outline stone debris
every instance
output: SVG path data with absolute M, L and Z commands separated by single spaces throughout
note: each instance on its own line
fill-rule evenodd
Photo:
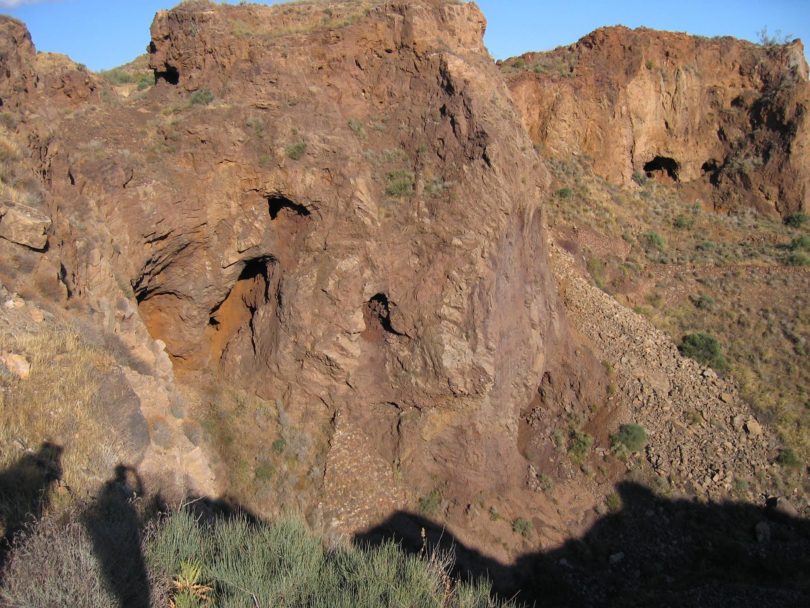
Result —
M 615 361 L 615 378 L 620 392 L 630 407 L 630 421 L 642 425 L 648 432 L 649 442 L 644 455 L 651 466 L 674 489 L 712 499 L 728 498 L 735 478 L 753 483 L 771 470 L 777 442 L 756 420 L 740 397 L 737 386 L 731 379 L 721 378 L 712 370 L 681 356 L 672 340 L 643 317 L 624 307 L 609 295 L 593 286 L 579 273 L 570 254 L 552 244 L 552 263 L 571 324 L 592 342 L 592 347 L 606 361 Z M 656 380 L 662 377 L 669 379 L 667 390 Z

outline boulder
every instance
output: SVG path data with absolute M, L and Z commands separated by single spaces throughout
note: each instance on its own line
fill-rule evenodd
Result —
M 51 221 L 48 216 L 29 206 L 17 204 L 7 204 L 0 208 L 0 237 L 35 250 L 44 250 L 47 244 L 47 232 L 51 226 Z

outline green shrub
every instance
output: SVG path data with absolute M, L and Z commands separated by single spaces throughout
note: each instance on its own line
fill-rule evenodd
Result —
M 632 179 L 638 186 L 643 186 L 647 184 L 649 180 L 645 173 L 636 172 L 632 174 Z
M 512 64 L 514 68 L 519 69 L 524 69 L 526 66 L 525 60 L 521 59 L 523 58 L 519 58 L 515 60 L 514 60 Z
M 704 365 L 720 370 L 726 368 L 726 361 L 722 353 L 720 345 L 716 338 L 710 335 L 698 331 L 697 333 L 684 335 L 681 344 L 678 348 L 682 355 L 693 359 Z
M 801 461 L 795 451 L 790 448 L 783 448 L 780 452 L 776 460 L 777 463 L 786 468 L 798 468 L 802 465 Z
M 784 224 L 790 227 L 797 228 L 802 226 L 808 222 L 808 215 L 804 213 L 799 212 L 790 215 L 784 218 Z
M 643 246 L 647 249 L 654 249 L 659 251 L 663 251 L 664 247 L 664 240 L 657 232 L 651 231 L 652 232 L 643 233 L 641 236 Z
M 606 506 L 611 513 L 614 513 L 620 510 L 622 505 L 620 496 L 615 492 L 613 492 L 606 497 L 605 502 Z
M 275 454 L 279 454 L 283 453 L 285 449 L 287 444 L 285 438 L 277 438 L 271 445 L 271 449 Z
M 201 89 L 196 91 L 191 95 L 190 100 L 190 105 L 207 105 L 211 103 L 214 99 L 214 95 L 210 90 L 206 89 Z
M 533 526 L 531 522 L 525 519 L 521 518 L 516 518 L 512 523 L 512 531 L 524 538 L 528 538 L 531 534 L 533 530 Z
M 297 160 L 301 159 L 304 155 L 307 149 L 307 145 L 304 141 L 300 141 L 289 145 L 285 148 L 285 153 L 288 158 L 292 160 Z
M 366 133 L 365 128 L 363 124 L 360 120 L 354 119 L 348 119 L 348 125 L 349 127 L 355 135 L 362 139 L 366 137 Z
M 713 308 L 715 301 L 711 296 L 704 294 L 698 294 L 700 295 L 691 298 L 692 301 L 695 307 L 702 310 L 710 310 Z
M 803 235 L 793 239 L 790 244 L 789 247 L 791 251 L 810 251 L 810 236 Z
M 275 470 L 272 464 L 267 462 L 262 462 L 257 465 L 254 470 L 254 475 L 256 480 L 260 482 L 266 482 L 270 481 L 273 477 Z
M 414 185 L 414 176 L 412 172 L 405 170 L 398 170 L 387 173 L 387 186 L 385 192 L 388 196 L 399 197 L 403 197 L 412 194 Z
M 237 518 L 202 527 L 186 517 L 176 529 L 173 515 L 161 525 L 153 544 L 173 548 L 183 534 L 192 533 L 189 523 L 202 532 L 195 540 L 201 544 L 201 550 L 189 560 L 173 549 L 161 557 L 151 552 L 150 562 L 164 579 L 178 581 L 185 561 L 199 568 L 198 580 L 214 590 L 213 606 L 267 606 L 359 608 L 376 608 L 382 606 L 404 606 L 439 608 L 452 605 L 490 607 L 511 605 L 490 599 L 490 589 L 488 584 L 454 583 L 448 573 L 449 558 L 429 551 L 421 556 L 408 555 L 392 542 L 376 548 L 339 547 L 327 550 L 320 539 L 294 520 L 284 520 L 274 524 L 256 523 Z M 167 534 L 174 540 L 167 544 L 161 539 Z M 453 603 L 453 597 L 464 598 L 464 603 Z
M 113 85 L 118 86 L 131 83 L 134 81 L 133 75 L 120 69 L 116 68 L 114 69 L 106 70 L 99 73 L 99 74 L 104 80 Z
M 556 190 L 555 195 L 556 197 L 562 199 L 567 199 L 571 198 L 573 194 L 573 189 L 566 187 Z
M 611 447 L 615 454 L 625 456 L 643 449 L 647 443 L 647 435 L 646 431 L 642 426 L 635 424 L 624 424 L 619 427 L 618 432 L 610 436 Z
M 419 499 L 419 511 L 427 517 L 434 517 L 438 514 L 442 498 L 440 490 L 437 488 Z
M 429 180 L 425 187 L 425 191 L 431 196 L 434 197 L 438 197 L 442 195 L 449 186 L 449 184 L 442 178 L 440 177 Z
M 344 546 L 329 548 L 300 522 L 289 519 L 273 523 L 257 522 L 238 516 L 204 523 L 190 513 L 179 511 L 149 523 L 141 536 L 151 605 L 183 608 L 261 606 L 367 608 L 386 606 L 430 608 L 507 608 L 515 603 L 492 599 L 490 586 L 485 579 L 472 583 L 454 581 L 450 576 L 451 556 L 427 549 L 418 555 L 407 554 L 393 541 L 374 548 Z M 105 578 L 105 565 L 101 564 L 89 534 L 78 513 L 66 515 L 67 520 L 44 519 L 12 549 L 4 571 L 4 584 L 0 592 L 0 605 L 25 607 L 68 606 L 79 608 L 115 608 L 126 603 L 124 597 L 144 594 L 143 580 L 138 589 L 125 587 L 127 581 L 114 581 L 118 597 L 112 596 Z M 527 536 L 531 531 L 531 524 L 514 522 L 514 530 Z
M 568 453 L 570 457 L 575 463 L 579 464 L 583 462 L 587 456 L 593 444 L 594 440 L 592 436 L 586 433 L 572 429 L 569 435 Z
M 693 224 L 693 220 L 683 215 L 678 215 L 675 219 L 673 223 L 674 228 L 681 230 L 687 229 L 691 228 Z
M 798 252 L 792 252 L 785 260 L 785 264 L 789 266 L 799 267 L 803 267 L 810 266 L 810 257 L 802 253 Z

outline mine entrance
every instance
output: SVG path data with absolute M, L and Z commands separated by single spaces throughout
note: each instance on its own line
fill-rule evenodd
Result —
M 303 205 L 296 203 L 285 197 L 278 195 L 272 195 L 267 198 L 268 202 L 269 212 L 271 220 L 275 220 L 286 215 L 301 217 L 306 217 L 310 215 L 310 211 Z
M 207 330 L 210 360 L 215 361 L 220 360 L 230 341 L 244 328 L 251 328 L 257 309 L 270 301 L 270 288 L 275 262 L 274 258 L 258 258 L 246 262 L 235 284 L 224 300 L 211 311 Z
M 644 165 L 643 169 L 647 177 L 656 181 L 673 182 L 678 182 L 679 178 L 678 174 L 679 170 L 679 164 L 672 158 L 660 156 L 656 156 Z

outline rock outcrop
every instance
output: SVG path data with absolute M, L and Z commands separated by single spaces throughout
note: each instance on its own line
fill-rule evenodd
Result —
M 730 38 L 711 39 L 645 29 L 599 28 L 573 45 L 545 53 L 529 53 L 501 64 L 532 140 L 546 155 L 586 154 L 593 159 L 594 172 L 614 183 L 628 186 L 635 179 L 647 177 L 688 184 L 718 207 L 731 208 L 742 205 L 787 215 L 807 208 L 810 201 L 810 177 L 806 168 L 810 163 L 810 124 L 806 118 L 810 100 L 810 87 L 802 43 L 797 40 L 785 45 L 760 46 Z
M 607 407 L 607 374 L 582 337 L 570 328 L 551 273 L 541 203 L 551 180 L 527 133 L 556 153 L 605 154 L 600 171 L 623 183 L 637 170 L 699 182 L 703 163 L 716 160 L 708 185 L 719 192 L 748 175 L 751 197 L 768 197 L 781 213 L 804 207 L 805 186 L 798 172 L 807 74 L 794 46 L 768 51 L 781 59 L 755 63 L 766 51 L 717 41 L 735 50 L 739 68 L 713 94 L 664 42 L 648 43 L 655 72 L 604 30 L 575 46 L 575 78 L 519 75 L 507 86 L 483 45 L 484 17 L 474 4 L 431 0 L 259 6 L 188 2 L 155 16 L 149 58 L 156 85 L 120 96 L 113 86 L 60 56 L 36 54 L 21 23 L 0 19 L 2 125 L 20 177 L 15 193 L 31 210 L 25 223 L 19 202 L 0 206 L 0 254 L 13 262 L 0 267 L 0 281 L 27 300 L 48 303 L 59 323 L 81 320 L 90 348 L 113 343 L 96 391 L 126 416 L 115 440 L 136 445 L 128 454 L 153 489 L 211 496 L 225 494 L 262 515 L 273 513 L 281 486 L 295 489 L 294 507 L 340 532 L 357 531 L 396 511 L 419 508 L 451 526 L 460 540 L 506 560 L 525 542 L 511 522 L 530 518 L 538 542 L 557 543 L 589 522 L 595 505 L 625 468 L 605 449 L 621 405 Z M 656 413 L 670 402 L 662 370 L 696 371 L 657 338 L 663 364 L 652 371 Z M 651 424 L 657 438 L 650 453 L 671 463 L 675 426 Z M 649 97 L 637 108 L 627 92 L 643 85 L 670 94 L 668 105 Z M 764 161 L 758 172 L 733 170 L 731 164 L 751 149 Z M 626 70 L 602 72 L 604 45 L 617 48 Z M 621 384 L 630 399 L 653 399 L 626 372 Z M 689 400 L 705 388 L 713 396 L 726 385 L 704 380 L 688 391 Z M 728 485 L 726 471 L 705 487 L 712 497 Z M 572 436 L 587 444 L 580 458 L 566 452 Z M 771 173 L 783 179 L 783 192 L 767 190 Z M 601 461 L 591 453 L 584 432 L 595 435 Z M 683 42 L 703 70 L 712 62 Z M 755 115 L 762 119 L 749 138 L 744 124 Z M 764 460 L 765 432 L 753 443 Z M 610 305 L 589 295 L 588 301 L 604 312 Z M 693 101 L 711 101 L 705 114 Z M 574 100 L 588 86 L 597 93 Z
M 74 87 L 33 87 L 32 102 L 21 108 L 18 130 L 27 134 L 32 162 L 45 183 L 51 220 L 46 258 L 54 261 L 68 301 L 91 314 L 157 371 L 149 377 L 127 372 L 150 426 L 153 454 L 164 454 L 177 476 L 209 483 L 205 466 L 199 476 L 183 460 L 182 413 L 187 406 L 217 408 L 201 390 L 204 379 L 217 378 L 274 404 L 308 440 L 296 457 L 308 467 L 307 483 L 324 488 L 324 499 L 299 506 L 319 509 L 342 530 L 358 529 L 396 508 L 414 508 L 417 498 L 440 490 L 448 519 L 469 530 L 470 505 L 486 498 L 541 513 L 547 498 L 526 488 L 529 464 L 518 442 L 519 421 L 546 373 L 583 376 L 576 409 L 605 389 L 598 363 L 573 346 L 550 272 L 540 200 L 548 181 L 502 80 L 483 46 L 484 17 L 475 5 L 423 0 L 411 2 L 311 4 L 269 7 L 187 3 L 156 15 L 149 55 L 157 86 L 124 101 L 94 78 L 62 78 Z M 348 470 L 361 482 L 364 461 L 375 471 L 355 493 L 367 503 L 356 508 L 339 498 Z M 261 512 L 266 506 L 258 495 L 236 497 Z M 175 373 L 165 368 L 163 346 Z

